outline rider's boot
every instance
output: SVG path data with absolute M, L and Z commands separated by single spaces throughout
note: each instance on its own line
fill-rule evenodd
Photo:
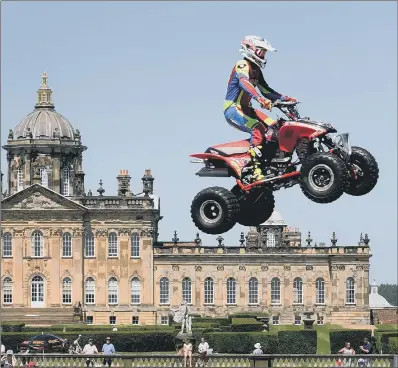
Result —
M 251 161 L 253 168 L 253 177 L 254 181 L 258 181 L 264 179 L 264 175 L 261 168 L 260 163 L 261 165 L 259 158 L 263 157 L 261 152 L 262 146 L 250 146 L 252 147 L 248 150 L 251 156 Z

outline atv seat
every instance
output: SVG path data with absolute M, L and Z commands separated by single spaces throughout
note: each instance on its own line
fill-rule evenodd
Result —
M 212 153 L 210 152 L 215 151 L 220 154 L 224 156 L 228 156 L 247 153 L 250 147 L 250 141 L 251 140 L 247 139 L 246 140 L 242 140 L 223 144 L 218 144 L 208 148 L 206 152 Z

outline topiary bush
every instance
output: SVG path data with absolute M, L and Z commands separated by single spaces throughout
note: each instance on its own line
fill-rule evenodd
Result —
M 174 341 L 175 333 L 168 332 L 148 331 L 129 331 L 107 332 L 83 331 L 79 331 L 82 337 L 79 343 L 83 347 L 91 337 L 100 352 L 101 349 L 106 337 L 110 336 L 111 340 L 115 347 L 116 351 L 123 352 L 157 352 L 174 351 Z M 10 333 L 2 333 L 2 340 L 7 349 L 18 351 L 18 347 L 24 340 L 42 333 L 40 332 L 36 332 Z M 74 340 L 78 337 L 78 333 L 61 333 L 63 332 L 55 334 L 62 338 L 66 338 L 70 341 Z
M 301 330 L 297 331 L 278 331 L 278 340 L 279 348 L 278 352 L 281 354 L 316 354 L 317 350 L 317 331 L 313 330 Z
M 389 331 L 387 332 L 381 332 L 380 335 L 380 345 L 379 350 L 381 347 L 383 355 L 384 354 L 393 354 L 390 350 L 389 340 L 392 338 L 397 338 L 398 336 L 398 332 L 396 331 Z
M 214 349 L 214 352 L 229 354 L 251 354 L 254 349 L 254 344 L 261 343 L 264 354 L 276 354 L 278 351 L 278 337 L 275 335 L 271 335 L 263 333 L 254 332 L 242 333 L 231 332 L 227 333 L 205 333 L 204 336 L 206 340 L 209 344 L 210 348 Z
M 398 354 L 398 337 L 389 337 L 388 340 L 388 352 L 385 353 L 389 354 Z
M 329 331 L 330 346 L 331 354 L 335 354 L 342 348 L 343 348 L 346 342 L 350 343 L 352 348 L 359 354 L 359 346 L 363 345 L 365 336 L 370 342 L 371 336 L 371 331 L 367 330 L 358 330 L 348 329 L 346 330 L 333 330 Z

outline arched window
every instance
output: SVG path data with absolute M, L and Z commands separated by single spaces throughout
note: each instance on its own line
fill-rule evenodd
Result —
M 85 257 L 93 257 L 95 256 L 94 237 L 93 233 L 89 232 L 91 233 L 86 233 L 84 237 L 84 247 Z
M 66 167 L 62 169 L 61 178 L 61 194 L 64 196 L 69 196 L 70 194 L 70 172 L 69 168 Z
M 192 304 L 192 286 L 191 279 L 187 277 L 182 280 L 182 300 L 187 302 L 187 304 Z
M 349 304 L 355 304 L 355 281 L 353 277 L 348 277 L 346 281 L 346 303 Z
M 140 256 L 140 237 L 137 233 L 133 233 L 131 236 L 131 257 L 134 258 L 139 258 Z
M 295 278 L 293 282 L 293 289 L 294 303 L 301 304 L 303 303 L 303 283 L 301 278 Z
M 23 180 L 24 179 L 23 170 L 24 169 L 20 168 L 18 169 L 17 170 L 17 190 L 18 192 L 22 190 L 23 190 L 24 185 Z
M 2 242 L 3 240 L 3 245 L 2 250 L 3 248 L 3 252 L 2 256 L 5 257 L 12 257 L 12 237 L 11 233 L 7 232 L 3 234 Z
M 108 257 L 117 257 L 118 255 L 118 238 L 116 233 L 113 232 L 109 234 L 108 239 Z
M 42 257 L 43 255 L 43 236 L 41 232 L 39 231 L 34 231 L 31 238 L 31 256 L 34 257 Z
M 92 277 L 88 277 L 86 280 L 85 287 L 85 304 L 95 304 L 95 292 L 96 288 L 95 281 Z
M 12 304 L 13 302 L 13 294 L 12 279 L 9 277 L 5 277 L 3 280 L 3 303 L 6 304 Z
M 64 304 L 68 304 L 68 305 L 72 304 L 72 281 L 70 277 L 67 277 L 63 279 L 62 284 L 62 303 Z
M 131 279 L 131 304 L 140 304 L 141 302 L 141 287 L 139 278 L 135 277 Z
M 169 282 L 168 278 L 164 277 L 163 276 L 160 280 L 159 284 L 160 286 L 160 304 L 168 304 L 170 303 L 170 299 L 169 292 L 170 291 L 169 286 Z
M 231 277 L 227 279 L 227 304 L 236 304 L 236 280 L 233 278 Z
M 249 279 L 249 304 L 259 304 L 258 282 L 257 278 L 253 277 Z
M 67 233 L 63 233 L 62 238 L 62 257 L 72 257 L 72 238 L 70 233 L 66 232 Z
M 204 304 L 213 304 L 214 302 L 214 283 L 212 278 L 209 277 L 205 279 L 204 284 Z
M 108 304 L 112 305 L 117 304 L 118 304 L 118 282 L 116 278 L 115 277 L 111 277 L 108 281 Z
M 323 278 L 318 278 L 316 281 L 316 304 L 325 304 L 325 282 Z
M 272 232 L 268 231 L 267 234 L 267 247 L 275 247 L 276 243 L 275 234 Z
M 40 168 L 40 171 L 41 185 L 48 188 L 49 186 L 49 170 L 46 168 Z
M 280 304 L 281 302 L 281 297 L 280 282 L 279 278 L 273 278 L 271 281 L 271 303 L 276 304 Z

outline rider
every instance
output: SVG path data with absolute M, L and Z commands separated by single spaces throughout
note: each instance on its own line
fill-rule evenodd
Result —
M 246 36 L 241 43 L 241 47 L 240 51 L 244 58 L 236 63 L 233 69 L 229 79 L 226 97 L 224 103 L 224 114 L 228 123 L 234 127 L 240 130 L 251 134 L 250 142 L 251 146 L 249 150 L 254 168 L 253 176 L 255 181 L 260 180 L 264 178 L 258 158 L 261 158 L 261 151 L 263 140 L 265 133 L 268 141 L 272 138 L 273 129 L 270 127 L 277 122 L 262 112 L 262 111 L 252 108 L 250 103 L 251 99 L 256 100 L 262 108 L 267 108 L 270 112 L 272 108 L 272 102 L 279 99 L 283 101 L 297 101 L 293 98 L 284 96 L 269 87 L 263 76 L 260 68 L 264 68 L 267 61 L 265 55 L 267 51 L 276 51 L 267 40 L 258 36 Z M 256 90 L 256 86 L 260 90 L 261 96 Z

